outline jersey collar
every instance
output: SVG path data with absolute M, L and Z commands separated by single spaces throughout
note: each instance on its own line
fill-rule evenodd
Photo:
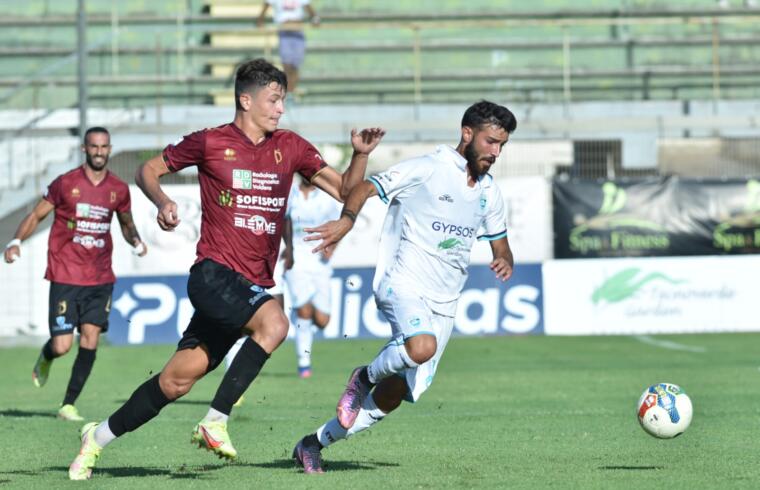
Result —
M 439 145 L 437 148 L 437 152 L 438 156 L 441 160 L 455 164 L 459 170 L 466 174 L 467 172 L 467 160 L 451 146 L 445 145 Z M 484 181 L 484 177 L 489 174 L 478 177 L 478 183 L 484 184 L 489 181 Z

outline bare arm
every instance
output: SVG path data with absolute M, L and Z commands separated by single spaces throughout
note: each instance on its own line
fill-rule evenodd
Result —
M 262 6 L 262 9 L 257 19 L 256 20 L 256 25 L 259 27 L 263 26 L 265 21 L 266 15 L 266 13 L 269 7 L 268 3 L 264 2 Z
M 319 16 L 314 9 L 311 4 L 304 5 L 306 10 L 309 15 L 310 22 L 315 26 L 318 26 L 321 20 Z
M 54 208 L 53 204 L 43 198 L 38 202 L 30 213 L 20 223 L 14 236 L 14 240 L 23 241 L 33 234 L 40 222 L 44 220 L 47 216 Z M 19 245 L 14 244 L 7 247 L 4 252 L 4 258 L 6 263 L 11 263 L 17 258 L 21 256 Z
M 162 154 L 152 158 L 139 167 L 136 173 L 135 178 L 136 183 L 147 197 L 155 204 L 158 209 L 157 221 L 161 229 L 165 231 L 173 231 L 180 222 L 177 213 L 177 205 L 165 194 L 161 188 L 159 180 L 161 176 L 170 172 L 164 161 Z
M 326 167 L 312 178 L 312 183 L 340 202 L 344 202 L 353 188 L 364 179 L 369 155 L 376 147 L 385 134 L 385 130 L 381 128 L 368 128 L 361 131 L 351 130 L 351 142 L 354 149 L 349 167 L 342 175 L 331 167 Z
M 133 220 L 131 212 L 126 212 L 122 213 L 116 213 L 121 227 L 122 234 L 126 242 L 135 248 L 135 254 L 141 257 L 147 253 L 147 246 L 142 242 Z
M 514 260 L 506 235 L 505 237 L 490 242 L 493 258 L 490 267 L 495 273 L 497 278 L 503 281 L 509 280 L 513 272 Z
M 293 236 L 292 221 L 289 217 L 285 218 L 283 233 L 283 239 L 285 243 L 285 248 L 283 252 L 284 256 L 284 266 L 285 270 L 289 270 L 293 267 L 294 263 L 293 250 Z
M 337 220 L 331 221 L 314 228 L 305 228 L 305 231 L 312 234 L 304 238 L 307 241 L 323 240 L 312 252 L 330 252 L 345 235 L 350 231 L 354 224 L 357 216 L 367 199 L 378 194 L 376 187 L 369 181 L 364 181 L 353 188 L 347 199 L 341 212 L 341 217 Z

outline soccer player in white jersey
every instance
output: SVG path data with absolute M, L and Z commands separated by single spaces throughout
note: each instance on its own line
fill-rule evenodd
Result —
M 286 270 L 284 274 L 292 304 L 296 312 L 295 339 L 298 373 L 301 378 L 308 378 L 312 375 L 311 361 L 314 327 L 324 329 L 330 321 L 331 304 L 330 283 L 333 272 L 330 262 L 334 248 L 323 250 L 316 254 L 311 253 L 313 245 L 303 240 L 307 234 L 304 230 L 338 218 L 341 211 L 337 201 L 302 178 L 300 184 L 293 186 L 288 201 L 287 219 L 291 222 L 293 237 L 293 267 Z
M 457 147 L 442 146 L 434 153 L 402 162 L 358 185 L 349 194 L 339 219 L 305 231 L 312 233 L 306 240 L 322 240 L 314 252 L 332 249 L 353 226 L 356 217 L 367 198 L 377 195 L 390 204 L 384 224 L 379 257 L 373 285 L 377 305 L 392 326 L 392 338 L 370 364 L 355 369 L 337 406 L 337 416 L 300 440 L 293 451 L 293 457 L 306 473 L 322 473 L 321 449 L 372 426 L 401 405 L 402 400 L 415 402 L 431 383 L 452 330 L 458 297 L 466 281 L 471 249 L 476 239 L 490 241 L 493 259 L 490 266 L 498 279 L 505 281 L 512 275 L 513 259 L 507 237 L 505 207 L 501 193 L 488 172 L 516 127 L 516 119 L 509 109 L 487 101 L 481 101 L 466 109 L 461 124 L 461 138 Z

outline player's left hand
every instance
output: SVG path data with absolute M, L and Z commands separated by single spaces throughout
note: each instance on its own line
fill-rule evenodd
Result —
M 365 154 L 371 153 L 379 143 L 385 134 L 385 129 L 376 127 L 374 128 L 365 128 L 358 132 L 355 128 L 351 130 L 351 140 L 352 146 L 355 152 Z
M 142 257 L 146 255 L 147 253 L 147 245 L 139 239 L 136 238 L 134 242 L 134 246 L 133 253 L 137 256 Z
M 310 234 L 304 238 L 304 241 L 312 241 L 323 240 L 318 246 L 311 251 L 314 253 L 319 253 L 331 255 L 333 250 L 339 241 L 350 231 L 353 226 L 353 221 L 346 217 L 341 217 L 340 219 L 328 222 L 313 228 L 304 228 L 304 231 Z
M 490 269 L 495 272 L 497 278 L 503 282 L 508 280 L 511 276 L 513 272 L 513 268 L 506 259 L 502 258 L 498 258 L 493 260 L 490 264 Z

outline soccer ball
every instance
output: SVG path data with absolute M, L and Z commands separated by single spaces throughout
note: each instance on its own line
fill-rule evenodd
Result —
M 667 383 L 660 383 L 648 387 L 640 397 L 638 405 L 638 419 L 643 429 L 652 436 L 665 439 L 675 437 L 683 433 L 688 427 L 691 421 L 693 412 L 690 398 L 678 385 Z

